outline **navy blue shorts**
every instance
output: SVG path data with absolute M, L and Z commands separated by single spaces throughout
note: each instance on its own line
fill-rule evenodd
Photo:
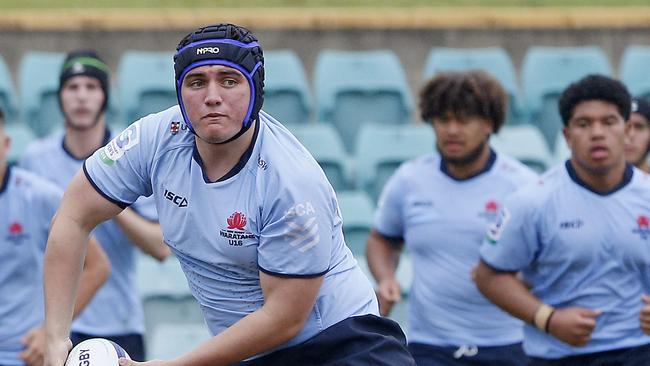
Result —
M 524 352 L 520 343 L 502 346 L 483 347 L 469 346 L 447 347 L 436 346 L 417 343 L 411 343 L 408 347 L 418 366 L 490 366 L 494 365 L 503 366 L 524 366 L 528 363 L 528 359 Z
M 145 353 L 144 340 L 142 334 L 131 334 L 111 336 L 104 336 L 90 335 L 76 332 L 72 332 L 70 337 L 73 344 L 73 346 L 85 340 L 93 338 L 102 338 L 110 340 L 121 346 L 129 355 L 132 360 L 139 361 L 145 361 Z
M 415 366 L 414 361 L 407 349 L 405 336 L 398 324 L 388 318 L 382 318 L 372 315 L 365 315 L 348 318 L 326 329 L 304 343 L 277 351 L 265 356 L 249 361 L 238 363 L 237 366 L 287 366 L 291 365 L 312 366 Z
M 619 349 L 614 350 L 567 357 L 558 359 L 544 359 L 531 357 L 529 366 L 573 366 L 577 365 L 584 366 L 645 366 L 650 365 L 650 344 L 636 347 Z

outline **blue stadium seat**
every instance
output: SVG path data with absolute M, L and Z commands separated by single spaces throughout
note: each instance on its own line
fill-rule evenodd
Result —
M 129 124 L 149 114 L 159 112 L 177 104 L 177 98 L 175 88 L 175 81 L 173 65 L 173 53 L 167 52 L 158 52 L 136 51 L 131 50 L 124 53 L 121 58 L 118 67 L 118 76 L 120 101 L 122 105 L 123 118 L 124 124 Z
M 343 220 L 343 230 L 346 243 L 356 258 L 362 258 L 365 254 L 366 241 L 369 233 L 372 227 L 374 215 L 374 205 L 371 198 L 363 191 L 347 191 L 337 193 L 337 197 Z
M 65 57 L 65 53 L 33 51 L 27 53 L 22 57 L 19 67 L 19 83 L 23 109 L 23 119 L 32 129 L 38 137 L 43 137 L 63 127 L 63 116 L 61 112 L 58 99 L 59 75 Z M 111 96 L 106 117 L 107 123 L 112 124 L 118 121 L 116 100 Z
M 607 58 L 602 49 L 595 47 L 532 47 L 527 52 L 522 63 L 522 81 L 527 104 L 531 113 L 531 119 L 541 130 L 549 146 L 553 149 L 557 133 L 561 130 L 562 124 L 558 109 L 558 100 L 561 93 L 569 84 L 589 74 L 597 74 L 611 75 L 611 68 Z
M 148 359 L 174 359 L 190 351 L 211 338 L 206 325 L 202 324 L 163 324 L 156 328 L 149 337 L 149 341 L 147 347 L 149 350 L 148 355 Z
M 191 294 L 185 277 L 178 261 L 175 257 L 171 257 L 160 263 L 148 256 L 140 254 L 137 261 L 137 281 L 141 296 L 143 300 L 146 330 L 152 331 L 162 324 L 203 324 L 203 317 L 199 305 Z
M 650 74 L 648 71 L 648 65 L 650 65 L 650 46 L 645 46 L 636 45 L 632 46 L 628 46 L 624 52 L 619 67 L 619 75 L 621 80 L 628 88 L 632 95 L 641 97 L 650 98 Z
M 331 184 L 336 191 L 341 191 L 346 189 L 350 186 L 349 161 L 348 157 L 337 131 L 331 125 L 321 123 L 317 124 L 289 125 L 290 130 L 296 137 L 310 152 L 321 166 Z
M 16 123 L 9 123 L 5 125 L 5 132 L 11 139 L 11 145 L 7 160 L 10 164 L 17 164 L 26 148 L 30 143 L 36 139 L 36 137 L 31 129 L 26 125 L 20 122 Z
M 413 103 L 405 73 L 399 60 L 393 52 L 388 50 L 360 51 L 348 51 L 324 50 L 319 53 L 315 66 L 314 81 L 317 104 L 317 120 L 334 124 L 339 131 L 348 152 L 353 152 L 355 143 L 360 126 L 367 123 L 388 125 L 406 124 L 410 121 L 413 108 Z
M 310 119 L 312 105 L 310 92 L 304 67 L 301 61 L 293 50 L 272 50 L 265 52 L 265 81 L 263 110 L 267 112 L 284 124 L 287 125 L 308 123 Z
M 418 156 L 435 151 L 435 136 L 430 125 L 421 123 L 408 125 L 381 125 L 367 124 L 362 127 L 358 137 L 356 156 L 357 174 L 357 187 L 366 191 L 374 200 L 378 197 L 384 185 L 400 164 L 405 161 Z
M 17 99 L 16 93 L 9 68 L 1 54 L 0 56 L 0 108 L 4 111 L 5 117 L 4 119 L 6 124 L 18 123 L 19 121 Z
M 424 72 L 424 79 L 427 80 L 439 72 L 444 71 L 455 71 L 482 70 L 488 72 L 500 82 L 508 94 L 509 100 L 509 108 L 506 120 L 506 123 L 512 125 L 523 123 L 527 120 L 527 113 L 517 85 L 516 72 L 510 57 L 503 48 L 495 47 L 489 48 L 473 48 L 469 49 L 451 48 L 433 48 L 428 55 Z
M 492 136 L 491 143 L 495 150 L 517 159 L 539 173 L 542 173 L 552 165 L 554 161 L 553 156 L 543 136 L 537 127 L 533 125 L 520 125 L 518 126 L 504 126 L 497 135 Z

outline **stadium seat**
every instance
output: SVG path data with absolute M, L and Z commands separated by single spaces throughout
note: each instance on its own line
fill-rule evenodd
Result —
M 5 132 L 11 139 L 11 145 L 7 160 L 9 164 L 17 164 L 26 148 L 30 143 L 36 139 L 36 137 L 31 129 L 26 125 L 20 122 L 16 123 L 5 124 Z
M 650 65 L 650 46 L 645 46 L 636 45 L 632 46 L 628 46 L 624 52 L 619 67 L 619 76 L 621 80 L 628 88 L 632 95 L 641 97 L 650 98 L 650 73 L 648 73 L 648 65 Z
M 372 227 L 374 215 L 374 205 L 370 197 L 363 191 L 347 191 L 337 193 L 339 206 L 343 220 L 343 230 L 346 243 L 356 257 L 360 258 L 365 255 L 365 248 L 368 235 Z
M 421 123 L 406 125 L 383 125 L 367 124 L 362 127 L 358 137 L 356 156 L 357 174 L 357 187 L 366 191 L 373 199 L 377 199 L 384 185 L 400 164 L 405 161 L 418 156 L 435 151 L 435 137 L 431 125 Z
M 63 116 L 61 112 L 58 98 L 59 76 L 61 67 L 65 57 L 65 53 L 32 51 L 25 54 L 21 59 L 18 77 L 23 109 L 23 119 L 32 129 L 36 136 L 41 137 L 48 135 L 63 126 Z M 106 117 L 107 123 L 112 124 L 118 122 L 117 104 L 114 97 L 110 97 Z
M 562 163 L 571 157 L 571 150 L 570 150 L 562 132 L 560 131 L 557 136 L 555 145 L 556 147 L 554 154 L 554 160 L 556 164 Z
M 191 294 L 185 277 L 178 261 L 175 257 L 171 257 L 160 263 L 147 255 L 140 255 L 137 262 L 138 270 L 138 287 L 143 300 L 145 317 L 145 325 L 148 331 L 154 330 L 162 324 L 181 324 L 186 323 L 203 324 L 203 317 L 199 305 Z
M 509 102 L 509 108 L 506 123 L 510 125 L 520 124 L 527 120 L 526 110 L 521 99 L 517 83 L 515 69 L 510 57 L 503 48 L 496 47 L 463 49 L 457 48 L 436 48 L 431 49 L 428 55 L 424 72 L 424 79 L 427 80 L 439 72 L 444 71 L 455 71 L 482 70 L 488 72 L 500 82 L 508 94 Z
M 332 123 L 339 131 L 347 151 L 352 153 L 360 126 L 367 123 L 389 125 L 409 123 L 413 109 L 413 104 L 405 73 L 399 60 L 393 52 L 388 50 L 360 51 L 348 51 L 324 50 L 319 53 L 315 67 L 314 81 L 317 104 L 317 121 Z
M 317 161 L 325 172 L 328 179 L 336 191 L 341 191 L 346 189 L 350 186 L 348 157 L 337 131 L 330 124 L 315 124 L 290 125 L 290 130 L 303 145 L 307 148 Z
M 6 124 L 18 123 L 18 109 L 16 93 L 9 68 L 1 54 L 0 57 L 0 107 L 4 113 L 5 117 L 4 120 Z
M 544 137 L 536 126 L 532 125 L 521 125 L 517 126 L 504 126 L 497 135 L 492 136 L 491 143 L 495 150 L 517 159 L 539 173 L 542 173 L 552 165 L 554 160 Z
M 532 122 L 540 128 L 548 145 L 553 149 L 557 133 L 561 130 L 562 124 L 558 109 L 558 100 L 562 91 L 570 84 L 589 74 L 597 74 L 611 75 L 611 68 L 607 58 L 602 49 L 595 47 L 532 47 L 527 52 L 522 63 L 522 78 L 524 91 Z
M 285 125 L 302 124 L 310 121 L 311 110 L 312 106 L 311 97 L 304 66 L 294 51 L 288 50 L 273 50 L 265 52 L 264 56 L 265 62 L 265 81 L 263 109 Z
M 118 76 L 120 101 L 122 106 L 124 124 L 129 124 L 149 114 L 159 112 L 177 104 L 173 63 L 173 53 L 167 52 L 159 52 L 137 51 L 130 50 L 123 53 L 118 66 Z
M 206 325 L 194 324 L 165 324 L 158 327 L 151 335 L 147 346 L 149 350 L 148 355 L 148 359 L 174 359 L 190 351 L 197 346 L 211 338 Z

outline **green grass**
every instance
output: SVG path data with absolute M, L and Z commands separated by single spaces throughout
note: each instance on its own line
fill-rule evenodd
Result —
M 221 8 L 296 7 L 308 8 L 315 7 L 380 7 L 391 8 L 420 7 L 457 6 L 514 7 L 542 7 L 551 6 L 556 7 L 591 6 L 609 6 L 614 7 L 637 6 L 650 6 L 650 0 L 391 0 L 245 0 L 241 1 L 207 0 L 188 0 L 184 1 L 162 0 L 97 0 L 91 1 L 85 0 L 0 0 L 0 9 L 72 9 L 95 8 L 149 8 L 153 9 L 168 8 L 192 8 L 196 7 L 209 8 Z

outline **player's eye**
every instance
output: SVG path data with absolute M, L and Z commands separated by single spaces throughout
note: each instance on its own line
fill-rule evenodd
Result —
M 226 87 L 233 87 L 237 85 L 238 83 L 238 81 L 234 79 L 230 78 L 229 78 L 222 80 L 222 85 Z

